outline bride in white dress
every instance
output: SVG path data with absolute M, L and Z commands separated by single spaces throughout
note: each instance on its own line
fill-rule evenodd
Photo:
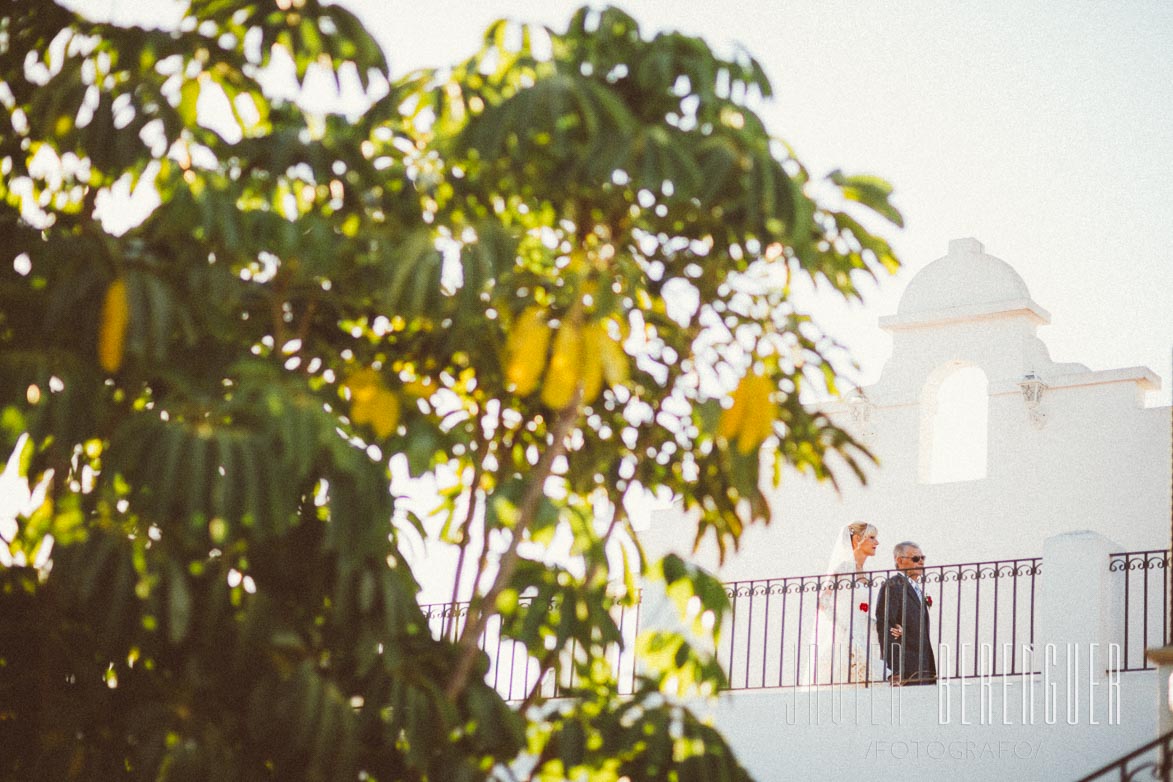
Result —
M 820 586 L 813 641 L 817 648 L 813 684 L 861 683 L 884 680 L 886 671 L 879 653 L 872 606 L 879 587 L 870 587 L 870 577 L 863 574 L 867 567 L 867 560 L 874 555 L 879 544 L 877 527 L 861 522 L 845 525 L 839 532 L 828 563 L 827 574 Z

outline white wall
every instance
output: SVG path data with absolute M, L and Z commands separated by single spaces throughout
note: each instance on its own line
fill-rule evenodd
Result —
M 1007 681 L 994 680 L 985 692 L 975 679 L 965 682 L 965 707 L 962 711 L 962 683 L 948 687 L 919 687 L 823 688 L 817 691 L 754 691 L 726 693 L 711 710 L 717 726 L 731 742 L 741 761 L 758 780 L 898 780 L 911 779 L 954 780 L 1073 780 L 1155 738 L 1155 672 L 1122 673 L 1115 691 L 1120 707 L 1118 724 L 1109 724 L 1108 687 L 1096 689 L 1093 708 L 1089 708 L 1087 687 L 1081 688 L 1078 702 L 1068 699 L 1066 690 L 1046 690 L 1042 675 Z M 1035 710 L 1023 709 L 1024 689 Z M 983 704 L 990 721 L 983 725 Z
M 1091 529 L 1113 538 L 1124 551 L 1163 548 L 1169 545 L 1170 408 L 1138 408 L 1132 389 L 1103 384 L 1050 389 L 1044 398 L 1045 425 L 1039 430 L 1030 425 L 1020 395 L 997 395 L 990 398 L 988 473 L 982 480 L 940 484 L 919 484 L 917 474 L 919 411 L 915 406 L 876 407 L 871 420 L 876 433 L 873 447 L 882 461 L 863 488 L 847 477 L 841 494 L 804 476 L 787 472 L 779 489 L 767 489 L 774 518 L 770 526 L 748 528 L 739 550 L 720 571 L 725 580 L 822 573 L 834 539 L 841 525 L 859 519 L 878 525 L 882 547 L 868 567 L 892 567 L 890 546 L 906 538 L 920 542 L 933 564 L 1039 556 L 1045 538 L 1069 529 Z M 691 537 L 680 535 L 681 513 L 674 509 L 657 513 L 642 540 L 653 554 L 671 550 L 687 555 Z M 717 566 L 710 546 L 699 557 L 706 566 Z

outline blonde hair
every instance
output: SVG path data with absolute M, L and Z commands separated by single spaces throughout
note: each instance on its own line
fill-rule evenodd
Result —
M 871 532 L 878 532 L 878 529 L 872 524 L 864 522 L 856 522 L 848 525 L 848 529 L 853 548 L 857 537 L 862 540 Z

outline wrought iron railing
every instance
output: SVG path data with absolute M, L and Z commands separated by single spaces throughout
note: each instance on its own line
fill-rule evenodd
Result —
M 1131 782 L 1135 780 L 1170 780 L 1173 776 L 1173 732 L 1165 734 L 1076 781 L 1079 782 L 1095 782 L 1113 780 L 1121 782 Z
M 1112 612 L 1114 626 L 1112 638 L 1121 645 L 1120 657 L 1120 670 L 1129 671 L 1152 669 L 1153 665 L 1146 659 L 1146 649 L 1170 643 L 1170 583 L 1169 550 L 1161 550 L 1114 553 L 1110 555 L 1109 566 L 1113 598 L 1120 609 Z
M 889 672 L 881 661 L 874 619 L 881 587 L 897 570 L 887 570 L 837 576 L 805 576 L 726 583 L 732 609 L 718 652 L 729 676 L 729 689 L 741 690 L 831 684 L 885 681 Z M 961 677 L 1038 672 L 1033 653 L 1036 627 L 1036 594 L 1041 565 L 1039 557 L 925 567 L 921 584 L 929 614 L 929 638 L 941 676 Z
M 489 665 L 486 681 L 507 700 L 524 700 L 536 686 L 544 698 L 554 697 L 576 684 L 576 673 L 573 665 L 562 666 L 563 676 L 557 680 L 552 669 L 543 670 L 539 660 L 529 655 L 523 643 L 502 634 L 502 618 L 496 614 L 490 618 L 477 644 L 488 655 Z M 623 641 L 619 644 L 612 644 L 607 648 L 606 655 L 620 694 L 629 694 L 634 690 L 635 673 L 634 642 L 638 630 L 640 603 L 636 602 L 634 606 L 617 605 L 611 613 Z M 453 603 L 423 604 L 421 608 L 428 622 L 430 631 L 435 638 L 455 638 L 462 634 L 470 603 L 464 601 Z M 534 606 L 532 598 L 521 597 L 518 602 L 521 612 Z M 580 653 L 573 645 L 566 653 L 572 659 Z
M 731 608 L 716 652 L 728 675 L 729 690 L 747 690 L 828 684 L 867 683 L 885 681 L 890 672 L 880 660 L 879 640 L 873 627 L 880 588 L 897 570 L 881 570 L 835 576 L 815 575 L 729 582 L 725 585 Z M 1039 557 L 925 567 L 921 585 L 929 607 L 930 638 L 940 676 L 965 677 L 1038 673 L 1041 656 L 1035 653 L 1037 596 L 1042 563 Z M 1113 553 L 1109 561 L 1114 602 L 1122 609 L 1113 613 L 1113 643 L 1119 643 L 1118 671 L 1151 670 L 1145 649 L 1166 643 L 1172 630 L 1170 585 L 1173 574 L 1167 550 Z M 524 699 L 536 685 L 544 697 L 555 697 L 560 691 L 575 684 L 573 666 L 562 666 L 563 680 L 557 681 L 516 641 L 502 634 L 500 617 L 492 617 L 478 642 L 490 660 L 488 680 L 506 699 Z M 636 675 L 635 640 L 640 628 L 640 603 L 630 607 L 616 607 L 614 616 L 624 642 L 610 647 L 607 656 L 621 692 L 631 692 Z M 462 602 L 422 605 L 434 637 L 454 637 L 462 631 L 469 604 Z M 852 648 L 866 647 L 861 670 L 851 666 Z

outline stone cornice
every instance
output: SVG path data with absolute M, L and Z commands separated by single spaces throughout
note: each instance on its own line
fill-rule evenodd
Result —
M 1051 321 L 1050 313 L 1028 298 L 972 305 L 898 315 L 884 316 L 879 319 L 879 327 L 886 331 L 908 330 L 961 322 L 999 319 L 1017 317 L 1026 317 L 1037 325 L 1048 325 Z

